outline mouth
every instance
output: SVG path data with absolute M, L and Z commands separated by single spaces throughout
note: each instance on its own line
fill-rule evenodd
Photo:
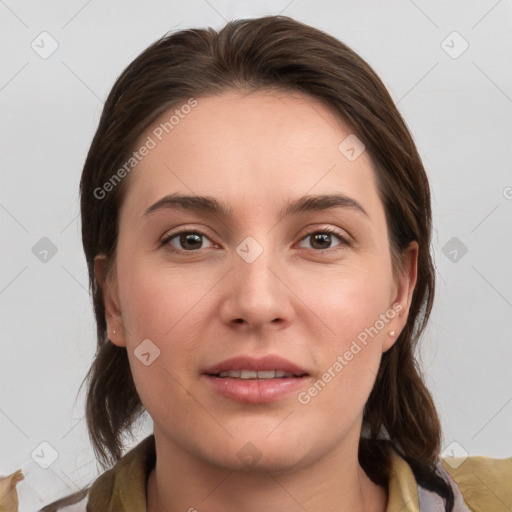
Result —
M 222 378 L 234 378 L 247 380 L 254 379 L 264 380 L 268 379 L 285 378 L 299 378 L 308 374 L 299 374 L 299 375 L 288 372 L 284 370 L 261 370 L 257 371 L 253 370 L 244 369 L 242 370 L 231 370 L 223 371 L 217 374 L 211 376 Z
M 224 397 L 236 401 L 256 404 L 275 401 L 281 399 L 302 387 L 309 376 L 308 372 L 292 362 L 277 356 L 268 356 L 261 358 L 244 357 L 231 358 L 209 368 L 203 372 L 203 376 L 210 388 Z

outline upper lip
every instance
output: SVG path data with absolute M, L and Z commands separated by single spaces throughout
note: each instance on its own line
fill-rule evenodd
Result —
M 216 375 L 222 372 L 232 370 L 250 370 L 254 371 L 277 370 L 282 370 L 297 376 L 307 375 L 307 371 L 292 362 L 276 355 L 269 355 L 259 358 L 247 356 L 242 356 L 234 357 L 213 365 L 205 369 L 203 373 L 210 375 Z

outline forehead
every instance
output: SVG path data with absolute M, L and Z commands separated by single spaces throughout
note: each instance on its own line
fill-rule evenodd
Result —
M 370 213 L 377 196 L 371 159 L 365 150 L 356 160 L 349 159 L 339 146 L 349 137 L 354 137 L 348 125 L 327 106 L 313 98 L 296 93 L 265 91 L 246 93 L 231 91 L 218 95 L 198 98 L 174 107 L 160 116 L 141 136 L 136 147 L 151 139 L 153 147 L 130 174 L 128 190 L 124 202 L 141 213 L 164 195 L 175 192 L 218 197 L 227 203 L 246 207 L 281 206 L 283 197 L 291 198 L 311 194 L 326 194 L 336 192 L 354 196 L 365 202 Z

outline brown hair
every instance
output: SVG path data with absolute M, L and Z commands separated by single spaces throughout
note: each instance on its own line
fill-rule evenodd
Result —
M 323 102 L 344 121 L 363 142 L 375 165 L 380 196 L 385 208 L 394 271 L 400 271 L 400 254 L 414 239 L 419 245 L 418 277 L 406 326 L 391 349 L 384 353 L 374 387 L 364 408 L 363 427 L 368 434 L 359 441 L 359 460 L 364 470 L 374 482 L 386 487 L 390 474 L 389 445 L 397 450 L 410 465 L 419 483 L 444 497 L 447 512 L 453 508 L 453 491 L 435 467 L 440 451 L 441 427 L 433 401 L 423 382 L 415 357 L 415 346 L 429 318 L 434 296 L 435 274 L 430 252 L 431 210 L 428 179 L 414 143 L 405 123 L 382 82 L 366 62 L 347 46 L 328 34 L 284 16 L 269 16 L 256 19 L 231 21 L 219 33 L 211 28 L 183 30 L 161 38 L 140 54 L 118 78 L 107 100 L 86 160 L 80 184 L 83 244 L 87 262 L 97 326 L 97 353 L 86 378 L 88 385 L 86 416 L 90 436 L 96 455 L 105 469 L 122 457 L 123 437 L 144 410 L 134 385 L 125 348 L 109 343 L 101 290 L 94 273 L 94 257 L 103 252 L 111 269 L 115 257 L 118 229 L 118 213 L 129 179 L 124 179 L 100 200 L 94 192 L 109 180 L 130 156 L 140 135 L 161 113 L 189 99 L 223 92 L 230 89 L 245 90 L 270 89 L 301 92 Z M 377 439 L 384 430 L 388 439 Z

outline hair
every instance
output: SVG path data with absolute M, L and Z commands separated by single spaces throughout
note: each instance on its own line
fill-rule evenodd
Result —
M 271 90 L 300 93 L 326 104 L 365 145 L 374 165 L 379 194 L 385 209 L 393 268 L 396 273 L 401 271 L 401 254 L 412 240 L 419 244 L 417 279 L 406 325 L 393 346 L 383 354 L 377 377 L 363 412 L 363 428 L 367 434 L 359 440 L 359 462 L 372 481 L 386 487 L 390 476 L 390 447 L 398 451 L 411 467 L 419 484 L 444 498 L 446 511 L 452 511 L 454 499 L 450 485 L 436 469 L 441 445 L 441 426 L 432 398 L 424 383 L 415 355 L 417 342 L 425 328 L 432 308 L 435 285 L 435 271 L 430 250 L 432 223 L 429 183 L 421 160 L 409 130 L 384 85 L 369 65 L 349 47 L 330 35 L 285 16 L 268 16 L 260 18 L 230 21 L 218 32 L 211 28 L 184 30 L 166 35 L 147 48 L 118 77 L 107 99 L 83 169 L 80 185 L 82 236 L 97 327 L 97 352 L 85 379 L 87 383 L 86 416 L 90 438 L 96 455 L 105 470 L 122 457 L 124 436 L 144 411 L 131 374 L 126 349 L 109 342 L 101 288 L 94 274 L 94 258 L 100 254 L 106 255 L 108 276 L 115 262 L 119 220 L 118 215 L 129 180 L 123 179 L 99 200 L 96 193 L 130 157 L 140 136 L 160 114 L 191 99 L 234 91 Z M 384 430 L 388 439 L 381 439 Z

